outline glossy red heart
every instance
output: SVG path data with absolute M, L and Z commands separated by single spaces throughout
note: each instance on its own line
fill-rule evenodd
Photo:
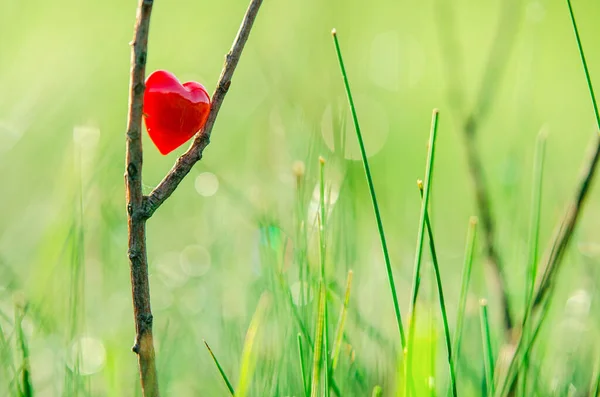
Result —
M 149 136 L 162 155 L 166 155 L 183 144 L 200 131 L 206 122 L 210 109 L 210 98 L 204 86 L 196 82 L 188 82 L 181 84 L 173 74 L 164 70 L 157 70 L 147 77 L 144 95 L 143 114 Z

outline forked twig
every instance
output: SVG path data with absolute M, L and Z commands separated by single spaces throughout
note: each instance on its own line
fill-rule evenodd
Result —
M 196 162 L 201 159 L 203 150 L 209 143 L 210 135 L 221 105 L 231 83 L 231 79 L 237 65 L 262 1 L 258 0 L 251 1 L 231 49 L 228 54 L 212 100 L 211 109 L 204 129 L 196 137 L 192 145 L 177 161 L 173 168 L 148 197 L 142 194 L 142 169 L 143 159 L 141 129 L 147 47 L 150 17 L 154 0 L 139 0 L 132 44 L 129 106 L 126 139 L 126 170 L 125 175 L 128 224 L 128 255 L 130 264 L 134 317 L 136 332 L 135 343 L 132 350 L 137 354 L 142 392 L 145 397 L 157 397 L 159 394 L 152 329 L 153 318 L 151 310 L 146 243 L 146 221 L 171 194 Z
M 214 93 L 212 98 L 211 109 L 206 123 L 203 129 L 195 138 L 189 149 L 177 159 L 176 163 L 162 181 L 152 191 L 145 200 L 144 211 L 144 217 L 149 218 L 175 190 L 184 177 L 188 174 L 195 163 L 201 159 L 205 148 L 209 144 L 212 130 L 222 103 L 227 93 L 231 83 L 231 79 L 239 61 L 243 49 L 263 0 L 252 0 L 249 6 L 231 49 L 226 56 L 225 63 Z

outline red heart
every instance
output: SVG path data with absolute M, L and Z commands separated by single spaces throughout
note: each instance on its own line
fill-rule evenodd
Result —
M 162 155 L 166 155 L 183 144 L 201 130 L 206 122 L 210 109 L 210 98 L 204 86 L 196 82 L 187 82 L 182 85 L 172 73 L 162 70 L 158 70 L 149 75 L 146 81 L 146 86 L 144 94 L 143 113 L 148 133 L 151 139 Z

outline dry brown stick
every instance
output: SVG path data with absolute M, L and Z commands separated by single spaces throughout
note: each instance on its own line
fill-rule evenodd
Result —
M 231 83 L 231 79 L 238 63 L 243 49 L 263 0 L 252 0 L 247 10 L 231 49 L 226 56 L 225 63 L 214 93 L 212 98 L 211 109 L 206 123 L 203 129 L 195 138 L 189 149 L 177 159 L 176 163 L 165 177 L 159 184 L 145 199 L 144 210 L 144 217 L 149 218 L 175 190 L 179 184 L 190 171 L 194 164 L 202 158 L 203 151 L 210 142 L 210 136 L 220 108 Z
M 134 318 L 136 331 L 135 342 L 132 350 L 137 354 L 142 393 L 146 397 L 154 397 L 159 395 L 152 331 L 152 323 L 153 319 L 151 311 L 145 234 L 146 222 L 143 216 L 142 171 L 143 157 L 141 135 L 141 128 L 147 46 L 150 17 L 154 0 L 140 0 L 138 4 L 137 15 L 132 45 L 129 105 L 126 140 L 126 169 L 125 176 L 128 222 L 128 254 L 130 265 Z

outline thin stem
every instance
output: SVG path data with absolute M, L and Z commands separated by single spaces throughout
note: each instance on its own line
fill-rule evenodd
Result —
M 301 374 L 301 378 L 304 396 L 309 397 L 310 396 L 310 392 L 308 388 L 305 370 L 305 366 L 304 351 L 302 341 L 302 337 L 301 333 L 298 333 L 297 338 L 298 349 L 299 357 L 299 361 Z
M 444 296 L 441 277 L 432 228 L 427 210 L 426 208 L 425 216 L 425 220 L 429 241 L 430 250 L 432 258 L 436 284 L 438 295 L 444 330 L 444 334 L 447 351 L 447 358 L 449 366 L 450 384 L 450 389 L 452 393 L 452 396 L 456 397 L 457 393 L 454 360 L 452 354 L 452 346 Z M 421 198 L 423 198 L 423 183 L 419 179 L 418 185 Z
M 153 0 L 140 0 L 138 4 L 137 15 L 132 45 L 128 119 L 127 123 L 126 144 L 126 171 L 125 175 L 128 228 L 128 252 L 132 290 L 132 295 L 135 327 L 136 331 L 135 342 L 132 350 L 137 354 L 142 393 L 144 397 L 155 397 L 159 396 L 152 328 L 153 318 L 151 310 L 146 243 L 146 224 L 143 215 L 142 170 L 143 158 L 141 134 L 141 127 L 147 46 L 150 18 Z
M 530 307 L 534 292 L 537 273 L 539 245 L 539 235 L 541 215 L 541 196 L 542 187 L 546 140 L 546 134 L 543 130 L 538 136 L 534 162 L 534 179 L 532 187 L 531 219 L 530 224 L 529 251 L 529 259 L 528 263 L 529 271 L 528 276 L 527 295 L 525 309 Z
M 427 209 L 429 202 L 434 161 L 438 122 L 439 118 L 439 110 L 433 109 L 430 133 L 428 148 L 423 197 L 421 205 L 416 251 L 413 274 L 412 288 L 409 313 L 409 325 L 408 338 L 405 368 L 406 373 L 405 384 L 405 396 L 409 397 L 409 385 L 412 380 L 412 361 L 413 353 L 412 351 L 414 338 L 416 317 L 416 304 L 420 281 L 420 272 L 423 250 L 423 244 L 425 236 L 425 221 Z
M 235 394 L 234 389 L 226 374 L 223 369 L 218 360 L 214 354 L 212 350 L 206 341 L 204 339 L 204 343 L 216 366 L 230 393 L 233 397 Z
M 331 375 L 332 377 L 335 370 L 338 362 L 342 344 L 344 332 L 344 328 L 346 320 L 348 309 L 349 302 L 352 283 L 353 274 L 352 269 L 348 271 L 347 279 L 346 288 L 343 302 L 334 338 L 334 344 L 331 355 L 331 359 L 332 363 L 331 368 Z
M 148 219 L 175 190 L 179 184 L 197 162 L 202 158 L 203 152 L 210 142 L 210 138 L 218 113 L 231 84 L 231 80 L 240 58 L 263 0 L 251 0 L 232 46 L 225 58 L 225 63 L 212 97 L 210 112 L 203 130 L 199 132 L 188 150 L 176 160 L 175 164 L 165 177 L 144 200 L 144 207 L 143 216 Z M 145 2 L 153 3 L 151 0 L 141 0 Z
M 323 329 L 325 301 L 326 297 L 325 291 L 325 287 L 321 281 L 319 284 L 319 307 L 315 329 L 315 342 L 313 354 L 313 365 L 310 397 L 319 397 L 319 390 L 321 370 L 323 347 Z
M 536 147 L 534 163 L 534 172 L 532 188 L 531 218 L 530 223 L 529 252 L 528 269 L 526 289 L 525 314 L 524 318 L 530 314 L 532 308 L 531 304 L 535 290 L 535 282 L 537 275 L 539 243 L 539 234 L 541 214 L 541 197 L 545 152 L 546 134 L 544 129 L 538 136 Z M 527 375 L 520 377 L 520 383 L 521 395 L 525 396 L 527 388 Z M 527 338 L 528 327 L 523 327 L 522 332 Z M 525 357 L 525 374 L 527 371 L 528 361 L 528 357 Z
M 458 367 L 462 337 L 462 332 L 467 298 L 471 276 L 471 272 L 474 254 L 478 219 L 474 215 L 470 218 L 467 236 L 467 240 L 465 250 L 465 255 L 461 280 L 461 286 L 456 325 L 453 342 L 453 347 L 455 367 Z
M 335 47 L 351 112 L 356 133 L 359 145 L 363 164 L 375 215 L 383 253 L 386 269 L 388 279 L 394 307 L 397 325 L 400 334 L 401 348 L 404 349 L 405 345 L 405 336 L 397 295 L 391 264 L 384 232 L 383 225 L 368 161 L 355 106 L 351 92 L 348 79 L 341 52 L 336 30 L 332 31 Z
M 582 64 L 584 71 L 588 88 L 594 111 L 597 127 L 600 131 L 600 114 L 595 94 L 588 67 L 579 32 L 572 7 L 571 0 L 567 0 L 567 4 L 572 25 L 574 32 L 579 53 Z
M 319 159 L 320 167 L 320 214 L 319 231 L 320 253 L 320 259 L 321 281 L 324 290 L 323 315 L 323 349 L 324 347 L 323 357 L 325 373 L 325 396 L 329 397 L 329 349 L 328 326 L 328 306 L 326 296 L 326 290 L 327 286 L 325 269 L 326 253 L 326 238 L 325 231 L 326 223 L 325 192 L 325 178 L 324 174 L 325 166 L 325 161 L 322 157 Z
M 493 364 L 493 356 L 491 342 L 489 319 L 486 300 L 482 299 L 480 302 L 480 312 L 481 330 L 483 347 L 485 374 L 487 390 L 487 396 L 494 396 L 494 384 L 493 375 L 494 371 Z

